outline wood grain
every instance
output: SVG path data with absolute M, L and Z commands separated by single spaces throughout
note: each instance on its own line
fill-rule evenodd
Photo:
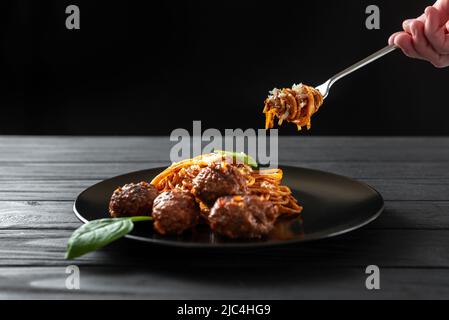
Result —
M 88 254 L 73 262 L 77 264 L 125 266 L 158 265 L 164 268 L 173 265 L 183 265 L 183 268 L 219 265 L 233 267 L 281 268 L 285 264 L 320 266 L 324 263 L 332 266 L 359 267 L 374 264 L 385 267 L 449 268 L 449 255 L 447 249 L 449 234 L 448 230 L 378 230 L 366 229 L 345 235 L 335 239 L 319 241 L 320 242 L 268 249 L 232 250 L 218 252 L 211 250 L 183 250 L 153 246 L 126 239 L 117 242 L 100 251 Z M 54 230 L 0 230 L 0 266 L 19 265 L 63 266 L 70 263 L 64 259 L 65 247 L 72 230 Z
M 48 299 L 205 299 L 275 299 L 400 299 L 406 296 L 411 299 L 442 299 L 449 295 L 449 270 L 443 269 L 424 270 L 420 269 L 382 269 L 381 290 L 368 291 L 365 287 L 365 268 L 336 268 L 324 267 L 320 270 L 297 267 L 284 269 L 282 273 L 255 273 L 250 270 L 240 270 L 219 268 L 180 272 L 174 268 L 162 270 L 155 268 L 136 269 L 125 272 L 119 267 L 94 267 L 80 266 L 80 290 L 66 290 L 65 285 L 65 267 L 29 267 L 1 268 L 1 278 L 4 291 L 0 292 L 0 299 L 38 299 L 44 296 Z
M 106 162 L 155 162 L 169 161 L 169 151 L 176 142 L 171 142 L 168 137 L 46 137 L 0 137 L 0 161 L 7 162 L 34 162 L 38 161 L 47 163 L 52 162 L 87 162 L 91 163 Z M 449 160 L 449 139 L 436 137 L 422 138 L 418 137 L 414 138 L 340 137 L 334 138 L 297 136 L 299 137 L 283 137 L 279 139 L 279 157 L 281 161 L 313 161 L 333 161 L 344 162 L 348 161 L 387 162 L 443 162 Z

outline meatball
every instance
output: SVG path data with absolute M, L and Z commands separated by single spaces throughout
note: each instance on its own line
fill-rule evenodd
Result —
M 163 192 L 155 199 L 152 213 L 153 219 L 153 225 L 156 231 L 163 235 L 168 234 L 174 234 L 178 235 L 189 229 L 193 228 L 198 223 L 199 215 L 199 209 L 194 197 L 190 192 L 179 190 L 181 189 L 175 189 L 170 192 Z
M 231 196 L 219 198 L 212 208 L 208 219 L 211 229 L 218 234 L 234 239 L 241 238 L 260 238 L 266 235 L 273 229 L 277 214 L 277 209 L 272 203 L 257 196 L 253 195 L 247 195 L 245 196 Z
M 157 197 L 158 193 L 154 186 L 146 182 L 141 182 L 136 184 L 134 183 L 127 184 L 115 190 L 111 198 L 109 205 L 109 212 L 112 217 L 148 216 L 151 214 L 154 199 Z
M 241 195 L 246 193 L 246 182 L 244 177 L 238 169 L 228 164 L 224 163 L 222 164 L 216 164 L 202 169 L 193 181 L 193 188 L 192 190 L 193 194 L 206 204 L 212 206 L 219 197 L 231 195 Z

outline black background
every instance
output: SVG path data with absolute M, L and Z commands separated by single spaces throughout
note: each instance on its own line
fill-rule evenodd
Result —
M 266 94 L 274 87 L 284 87 L 300 82 L 316 86 L 342 69 L 384 46 L 390 34 L 400 28 L 403 19 L 419 15 L 432 1 L 404 0 L 274 1 L 34 1 L 2 1 L 0 17 L 1 36 L 0 77 L 0 134 L 122 134 L 143 135 L 169 134 L 173 128 L 192 128 L 192 120 L 203 120 L 203 128 L 260 128 L 265 123 L 261 112 Z M 315 116 L 313 129 L 306 134 L 321 135 L 449 135 L 448 69 L 437 69 L 425 62 L 409 59 L 396 52 L 336 83 L 319 114 Z M 365 26 L 365 8 L 371 3 L 381 8 L 381 30 L 367 30 Z M 79 5 L 81 13 L 81 30 L 65 29 L 65 7 L 70 4 Z M 295 126 L 284 126 L 280 134 L 295 134 Z

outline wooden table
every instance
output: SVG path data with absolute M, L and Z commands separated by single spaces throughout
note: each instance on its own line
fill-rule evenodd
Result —
M 98 181 L 119 174 L 141 169 L 168 165 L 170 144 L 168 137 L 145 138 L 141 137 L 0 137 L 0 298 L 68 298 L 229 299 L 368 298 L 449 298 L 449 138 L 334 138 L 297 136 L 281 139 L 279 152 L 282 163 L 325 170 L 355 178 L 371 185 L 381 192 L 386 201 L 386 210 L 380 218 L 365 228 L 337 238 L 306 244 L 268 250 L 216 252 L 212 251 L 185 251 L 145 245 L 129 240 L 121 240 L 104 249 L 73 261 L 65 261 L 64 254 L 67 238 L 80 224 L 72 212 L 73 200 L 80 191 Z M 72 264 L 79 266 L 81 274 L 81 290 L 66 290 L 66 267 Z M 380 266 L 381 290 L 367 290 L 365 268 L 369 265 Z

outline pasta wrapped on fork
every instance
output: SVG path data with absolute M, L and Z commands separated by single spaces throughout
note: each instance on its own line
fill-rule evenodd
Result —
M 270 92 L 270 96 L 265 100 L 264 113 L 266 117 L 265 129 L 270 129 L 274 127 L 274 122 L 276 116 L 278 119 L 278 126 L 282 125 L 284 121 L 296 124 L 299 131 L 304 127 L 311 128 L 311 118 L 314 113 L 316 113 L 323 103 L 323 97 L 319 91 L 312 87 L 301 84 L 295 85 L 291 88 L 279 89 L 274 89 Z

